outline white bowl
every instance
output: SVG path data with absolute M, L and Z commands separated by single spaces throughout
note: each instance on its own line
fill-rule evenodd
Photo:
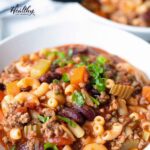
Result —
M 138 67 L 144 71 L 150 76 L 150 68 L 149 70 L 150 62 L 150 45 L 146 42 L 139 38 L 131 34 L 117 29 L 111 28 L 106 27 L 98 24 L 86 21 L 82 21 L 78 22 L 74 21 L 69 22 L 68 20 L 63 22 L 53 23 L 49 25 L 42 27 L 37 28 L 33 30 L 11 37 L 5 40 L 0 43 L 0 69 L 7 65 L 12 61 L 16 59 L 23 54 L 38 50 L 45 47 L 51 47 L 71 43 L 77 43 L 86 44 L 98 47 L 108 51 L 109 52 L 117 55 L 125 59 L 134 65 Z
M 92 12 L 87 9 L 81 5 L 80 4 L 74 4 L 79 6 L 77 7 L 80 7 L 81 11 L 84 11 L 90 19 L 101 24 L 107 25 L 113 27 L 121 29 L 132 33 L 144 39 L 145 40 L 150 42 L 150 27 L 139 27 L 128 25 L 123 24 L 112 21 L 103 17 L 99 16 Z
M 134 65 L 146 72 L 150 77 L 150 68 L 149 70 L 150 62 L 150 45 L 144 41 L 137 37 L 133 35 L 117 29 L 113 29 L 102 26 L 89 22 L 83 21 L 85 22 L 69 22 L 65 21 L 65 22 L 56 23 L 43 27 L 38 28 L 7 39 L 0 43 L 0 69 L 7 65 L 12 61 L 18 59 L 18 57 L 24 54 L 33 52 L 45 47 L 50 47 L 57 46 L 65 44 L 74 43 L 86 44 L 107 50 L 109 52 L 117 55 L 125 59 Z

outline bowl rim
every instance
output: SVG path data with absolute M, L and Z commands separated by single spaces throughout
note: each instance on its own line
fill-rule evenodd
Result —
M 119 27 L 118 28 L 133 32 L 136 32 L 143 33 L 143 32 L 148 34 L 149 32 L 150 34 L 150 27 L 141 27 L 129 25 L 123 24 L 113 21 L 109 19 L 107 19 L 92 12 L 86 8 L 82 5 L 77 3 L 82 10 L 83 11 L 86 13 L 87 13 L 87 15 L 94 19 L 98 21 L 100 21 L 106 24 L 110 25 L 110 24 L 115 27 Z
M 82 24 L 82 20 L 78 19 L 80 20 L 76 19 L 78 20 L 71 18 L 70 17 L 68 21 L 68 19 L 66 20 L 56 20 L 52 22 L 44 24 L 45 25 L 36 26 L 38 27 L 33 28 L 17 33 L 11 35 L 1 40 L 0 41 L 0 47 L 4 44 L 8 44 L 6 43 L 20 36 L 22 36 L 26 34 L 29 34 L 30 32 L 34 32 L 38 30 L 43 30 L 41 29 L 46 28 L 50 26 L 54 26 L 58 24 L 62 24 L 61 23 L 63 24 L 67 22 L 73 23 L 78 22 L 81 24 Z M 127 30 L 122 30 L 119 28 L 111 28 L 111 30 L 115 30 L 121 32 L 125 34 L 128 34 L 130 37 L 135 38 L 137 39 L 135 40 L 139 40 L 150 46 L 150 44 L 146 41 L 140 37 L 135 35 L 131 33 L 126 31 Z M 81 5 L 75 2 L 77 5 L 77 7 L 83 8 L 83 10 L 87 11 L 93 15 L 99 18 L 100 17 L 96 15 L 88 10 L 82 6 L 83 7 L 80 7 Z M 89 22 L 89 24 L 92 24 L 95 25 L 93 24 L 97 25 L 95 23 L 85 19 L 85 22 Z M 102 28 L 108 28 L 108 26 L 106 26 L 103 24 L 102 23 Z M 102 17 L 101 18 L 109 21 L 110 22 L 113 22 L 111 21 L 110 21 L 109 20 Z M 140 27 L 136 27 L 134 28 L 138 28 Z M 150 27 L 149 30 L 150 32 Z M 118 24 L 117 22 L 116 24 Z M 125 26 L 127 26 L 126 24 Z

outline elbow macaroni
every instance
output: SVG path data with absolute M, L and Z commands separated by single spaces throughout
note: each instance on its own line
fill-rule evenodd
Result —
M 49 84 L 45 83 L 42 83 L 33 93 L 38 97 L 40 97 L 44 95 L 45 93 L 46 95 L 46 93 L 49 89 Z
M 83 150 L 107 150 L 107 149 L 104 145 L 95 143 L 91 143 L 93 144 L 89 144 L 84 147 Z
M 123 128 L 123 125 L 119 123 L 114 123 L 111 130 L 109 130 L 105 131 L 103 135 L 102 136 L 103 140 L 109 141 L 114 139 L 118 137 L 121 133 Z
M 134 121 L 139 120 L 139 114 L 135 112 L 134 112 L 130 114 L 129 117 L 131 119 L 136 120 Z
M 115 84 L 113 80 L 111 79 L 107 79 L 106 82 L 106 87 L 109 89 L 111 89 Z
M 50 92 L 47 92 L 46 96 L 49 98 L 53 98 L 56 99 L 59 104 L 64 104 L 65 100 L 65 98 L 63 94 L 57 94 L 52 91 L 48 91 Z
M 38 80 L 31 77 L 26 77 L 22 79 L 17 83 L 17 86 L 20 88 L 25 88 L 31 86 L 33 90 L 37 89 L 40 85 L 40 82 Z
M 64 146 L 65 147 L 61 150 L 72 150 L 72 148 L 68 145 Z
M 54 109 L 55 108 L 58 106 L 58 102 L 55 98 L 51 97 L 52 98 L 49 98 L 47 103 L 49 107 Z
M 106 142 L 107 141 L 103 140 L 102 136 L 98 136 L 95 138 L 95 142 L 99 144 L 105 144 Z
M 103 125 L 105 124 L 105 121 L 103 117 L 101 116 L 96 116 L 94 119 L 94 124 L 98 124 Z
M 22 104 L 27 102 L 28 103 L 36 104 L 37 107 L 40 103 L 37 97 L 31 93 L 27 92 L 22 92 L 18 94 L 14 97 L 14 101 L 18 103 Z
M 6 95 L 3 99 L 1 103 L 1 107 L 4 114 L 4 115 L 8 115 L 7 114 L 9 110 L 9 104 L 10 104 L 14 103 L 14 99 L 13 101 L 14 97 L 11 95 Z
M 25 66 L 24 66 L 22 62 L 18 62 L 17 64 L 16 62 L 16 69 L 17 69 L 19 73 L 29 73 L 31 68 L 29 65 Z
M 94 123 L 93 130 L 95 135 L 102 135 L 104 132 L 104 127 L 101 125 L 96 123 L 95 125 Z
M 65 88 L 65 94 L 68 95 L 72 94 L 73 93 L 75 89 L 74 85 L 70 84 Z

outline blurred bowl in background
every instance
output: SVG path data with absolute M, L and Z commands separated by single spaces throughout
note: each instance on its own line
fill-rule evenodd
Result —
M 128 25 L 123 24 L 115 22 L 109 19 L 107 19 L 103 17 L 99 16 L 87 9 L 81 5 L 77 3 L 78 4 L 76 4 L 79 10 L 84 12 L 89 18 L 90 19 L 92 20 L 90 21 L 94 21 L 100 24 L 102 24 L 112 27 L 118 28 L 132 33 L 142 38 L 147 41 L 150 41 L 150 27 L 140 27 Z

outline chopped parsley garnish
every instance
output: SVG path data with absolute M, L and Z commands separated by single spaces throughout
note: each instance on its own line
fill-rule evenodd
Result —
M 90 97 L 93 103 L 97 106 L 101 105 L 100 104 L 99 100 L 93 97 Z
M 90 74 L 94 79 L 99 78 L 100 75 L 104 73 L 104 68 L 98 63 L 96 62 L 88 65 L 88 70 Z
M 71 59 L 71 51 L 70 54 L 69 53 L 70 57 L 67 57 L 65 53 L 63 52 L 55 52 L 57 57 L 57 59 L 53 61 L 54 66 L 55 65 L 59 65 L 57 66 L 63 67 L 67 65 L 68 64 L 74 64 L 74 61 L 72 60 Z
M 103 78 L 99 78 L 95 80 L 95 84 L 97 84 L 95 86 L 96 88 L 99 92 L 104 91 L 106 86 L 105 85 L 105 80 L 107 79 Z
M 100 56 L 99 56 L 96 61 L 96 62 L 93 63 L 88 65 L 88 70 L 91 77 L 92 77 L 91 84 L 93 84 L 96 89 L 100 92 L 105 90 L 105 78 L 103 76 L 104 72 L 104 68 L 103 65 L 105 64 L 106 60 L 104 57 Z
M 82 106 L 83 106 L 85 102 L 84 99 L 84 98 L 81 92 L 75 91 L 72 96 L 72 99 L 77 105 Z
M 66 57 L 64 52 L 58 51 L 55 52 L 59 59 L 64 59 Z
M 57 117 L 59 117 L 57 118 L 65 122 L 72 127 L 76 127 L 76 123 L 75 122 L 68 118 L 64 117 L 58 115 Z
M 66 64 L 66 57 L 64 52 L 55 51 L 55 54 L 58 58 L 52 63 L 55 64 L 56 64 L 60 66 L 61 67 L 65 66 Z
M 107 59 L 106 58 L 102 56 L 98 56 L 97 59 L 98 62 L 103 65 L 106 63 Z
M 55 144 L 49 143 L 45 143 L 44 146 L 44 150 L 58 150 L 57 146 Z
M 69 77 L 65 72 L 62 76 L 62 81 L 67 82 L 71 81 L 69 79 Z
M 38 116 L 39 121 L 41 121 L 43 123 L 47 122 L 50 118 L 51 117 L 46 117 L 39 115 Z

